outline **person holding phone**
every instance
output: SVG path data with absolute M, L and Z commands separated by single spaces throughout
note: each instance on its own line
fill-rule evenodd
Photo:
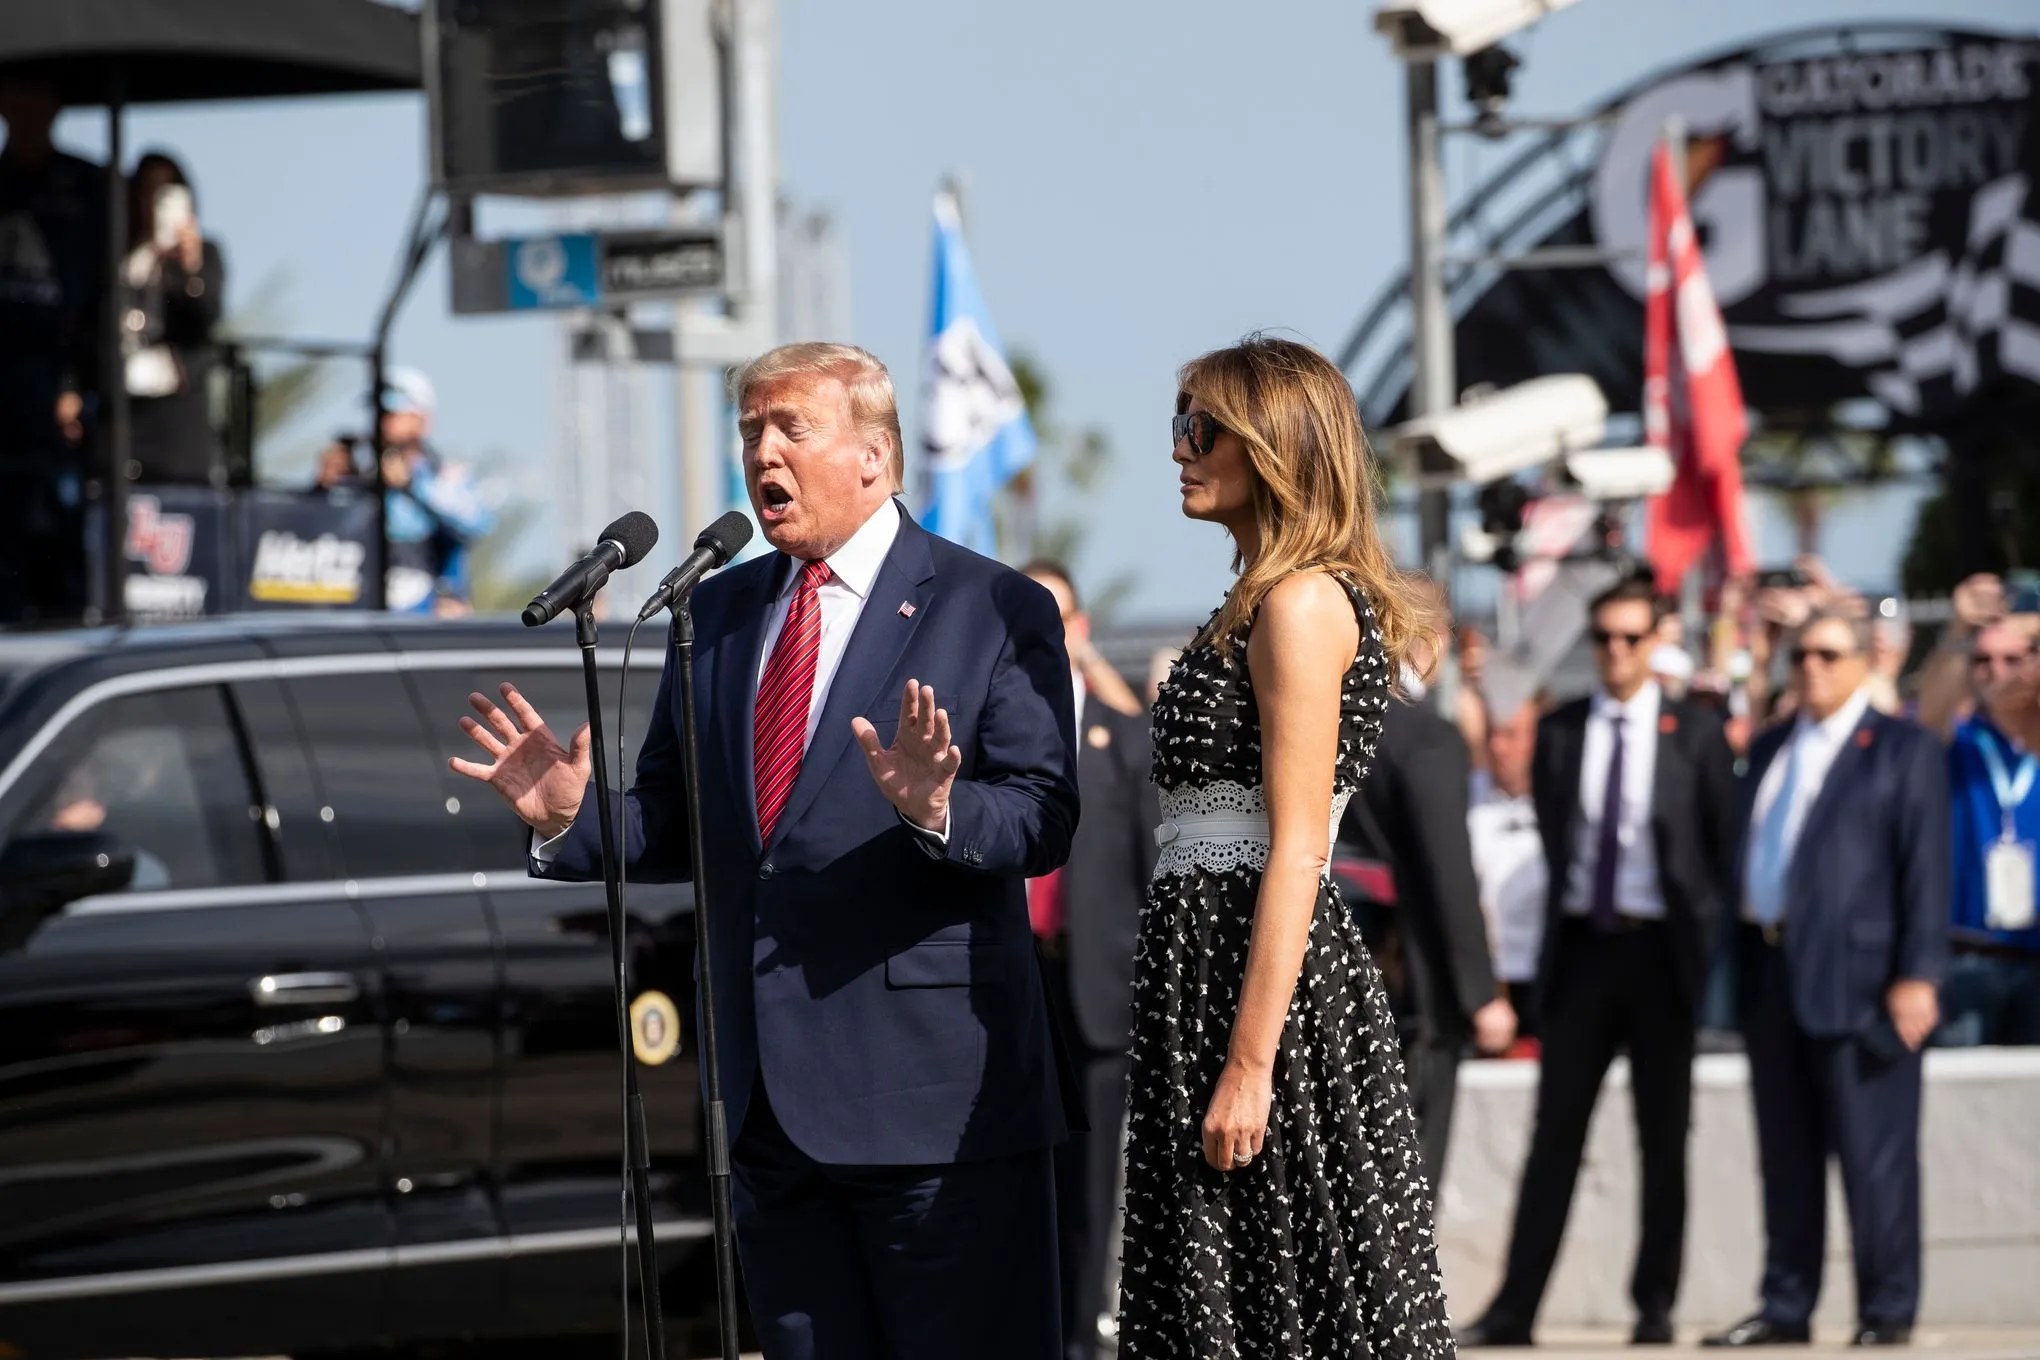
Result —
M 141 157 L 130 179 L 130 248 L 120 281 L 128 297 L 123 341 L 126 381 L 131 413 L 131 456 L 142 482 L 208 484 L 221 464 L 217 435 L 210 418 L 208 384 L 214 360 L 213 333 L 222 313 L 224 266 L 219 248 L 202 235 L 190 184 L 181 166 L 167 154 L 152 151 Z
M 1919 1300 L 1921 1251 L 1919 1143 L 1924 1045 L 1939 1019 L 1937 991 L 1945 969 L 1950 859 L 1946 757 L 1938 740 L 1911 722 L 1878 713 L 1870 703 L 1871 622 L 1836 612 L 1816 612 L 1798 630 L 1790 654 L 1801 702 L 1795 720 L 1773 726 L 1754 742 L 1743 783 L 1738 977 L 1763 1185 L 1766 1248 L 1760 1311 L 1706 1342 L 1711 1347 L 1805 1344 L 1823 1275 L 1828 1155 L 1838 1152 L 1850 1221 L 1858 1304 L 1857 1345 L 1907 1345 Z

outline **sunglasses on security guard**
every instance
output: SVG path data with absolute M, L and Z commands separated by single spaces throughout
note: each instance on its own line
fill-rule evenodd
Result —
M 1614 631 L 1596 628 L 1591 633 L 1592 641 L 1597 648 L 1608 649 L 1618 640 L 1632 649 L 1639 647 L 1654 634 L 1648 632 L 1638 633 Z
M 1852 651 L 1846 651 L 1833 648 L 1810 647 L 1795 647 L 1790 655 L 1793 666 L 1804 666 L 1809 659 L 1816 659 L 1828 666 L 1833 666 L 1844 660 L 1857 655 Z
M 1187 439 L 1194 454 L 1201 457 L 1209 454 L 1222 427 L 1211 413 L 1200 411 L 1174 415 L 1171 420 L 1172 448 Z

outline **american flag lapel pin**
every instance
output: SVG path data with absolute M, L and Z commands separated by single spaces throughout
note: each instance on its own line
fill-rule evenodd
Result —
M 911 619 L 916 611 L 915 607 L 911 602 L 903 601 L 898 608 L 898 613 L 900 617 Z

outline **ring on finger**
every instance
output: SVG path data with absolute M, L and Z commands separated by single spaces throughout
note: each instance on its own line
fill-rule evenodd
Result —
M 1232 1164 L 1236 1167 L 1243 1167 L 1250 1164 L 1253 1159 L 1252 1154 L 1235 1153 L 1232 1157 Z

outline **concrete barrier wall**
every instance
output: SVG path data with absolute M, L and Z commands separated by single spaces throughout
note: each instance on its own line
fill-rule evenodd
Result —
M 1931 1050 L 1927 1058 L 1922 1154 L 1925 1251 L 1922 1324 L 2040 1324 L 2040 1049 Z M 1687 1326 L 1725 1324 L 1754 1311 L 1762 1260 L 1760 1186 L 1745 1060 L 1739 1055 L 1708 1055 L 1696 1060 L 1686 1256 L 1678 1319 Z M 1463 1065 L 1453 1139 L 1438 1214 L 1441 1263 L 1455 1321 L 1476 1319 L 1499 1284 L 1533 1113 L 1537 1066 L 1530 1062 L 1482 1062 Z M 1626 1062 L 1617 1060 L 1597 1108 L 1566 1237 L 1538 1322 L 1555 1326 L 1627 1324 L 1634 1319 L 1627 1286 L 1638 1232 L 1637 1160 Z M 1839 1174 L 1831 1169 L 1828 1267 L 1818 1320 L 1847 1324 L 1856 1316 Z

